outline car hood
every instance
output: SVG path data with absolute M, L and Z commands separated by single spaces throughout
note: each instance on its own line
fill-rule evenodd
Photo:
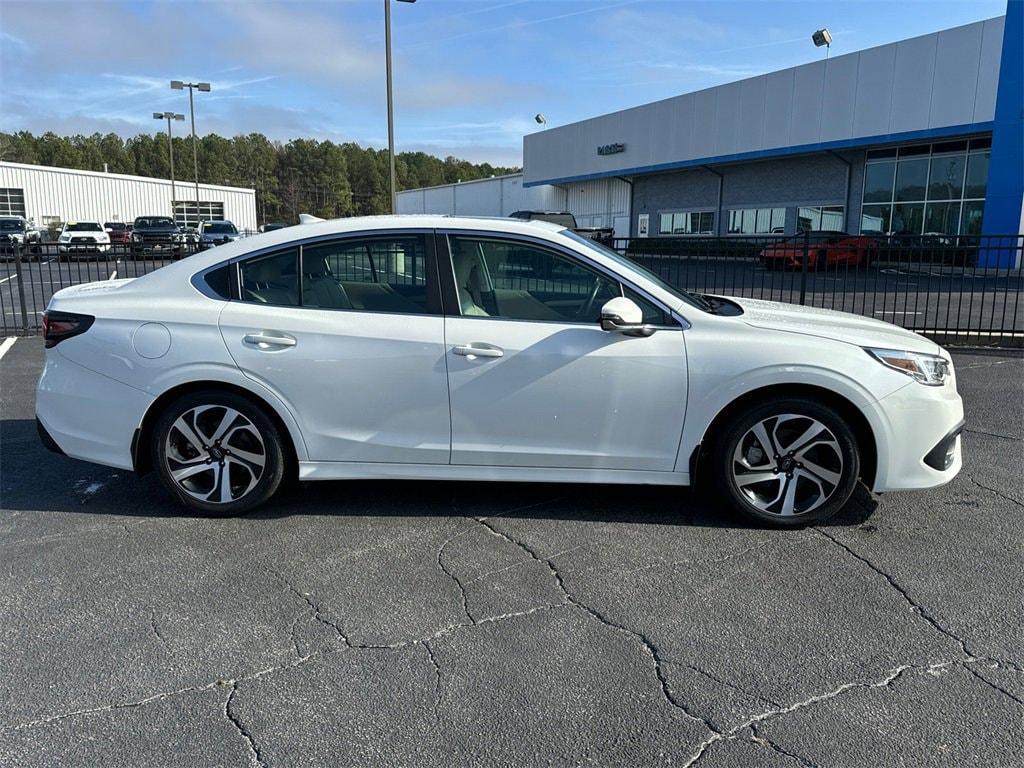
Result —
M 898 349 L 929 354 L 938 354 L 940 349 L 938 345 L 913 332 L 887 322 L 848 313 L 813 307 L 745 298 L 727 297 L 741 306 L 744 312 L 741 319 L 753 327 L 797 333 L 849 343 L 859 346 Z

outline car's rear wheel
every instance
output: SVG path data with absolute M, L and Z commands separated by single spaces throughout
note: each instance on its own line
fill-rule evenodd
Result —
M 855 488 L 859 472 L 859 458 L 855 436 L 843 417 L 832 408 L 809 398 L 793 397 L 755 405 L 733 416 L 720 432 L 712 447 L 710 467 L 718 498 L 726 501 L 732 509 L 748 518 L 781 526 L 799 526 L 821 521 L 832 516 L 844 506 Z
M 152 433 L 153 464 L 166 488 L 182 503 L 205 514 L 232 515 L 254 508 L 269 499 L 281 483 L 285 465 L 281 437 L 275 424 L 260 408 L 244 397 L 228 392 L 212 390 L 186 394 L 169 405 L 160 415 Z

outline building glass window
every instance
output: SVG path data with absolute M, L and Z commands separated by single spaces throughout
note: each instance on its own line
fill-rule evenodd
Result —
M 667 235 L 683 235 L 714 234 L 714 211 L 692 211 L 690 212 L 662 213 L 660 219 L 660 234 Z
M 757 234 L 780 233 L 784 232 L 786 208 L 764 208 L 752 209 L 734 209 L 729 211 L 729 221 L 728 234 Z
M 917 235 L 928 233 L 955 234 L 980 234 L 991 142 L 987 136 L 973 139 L 868 151 L 866 157 L 861 224 L 861 232 L 869 232 Z
M 840 232 L 844 231 L 845 216 L 843 206 L 812 206 L 798 208 L 797 232 L 810 232 L 823 231 Z
M 197 212 L 196 201 L 174 201 L 174 222 L 180 226 L 197 228 L 200 221 L 220 221 L 225 219 L 224 202 L 200 201 Z
M 26 217 L 26 209 L 23 189 L 17 188 L 0 188 L 0 215 Z
M 896 161 L 883 161 L 866 164 L 865 177 L 863 203 L 883 202 L 891 203 L 892 199 L 896 165 Z

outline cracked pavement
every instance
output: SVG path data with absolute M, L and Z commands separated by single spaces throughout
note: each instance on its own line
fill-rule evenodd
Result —
M 196 518 L 169 502 L 156 481 L 51 455 L 37 442 L 32 395 L 43 353 L 38 339 L 21 339 L 3 359 L 0 383 L 0 765 L 211 766 L 547 765 L 812 766 L 1018 766 L 1024 754 L 1024 480 L 1024 358 L 965 352 L 954 355 L 967 410 L 964 472 L 945 489 L 875 498 L 860 490 L 842 518 L 797 532 L 752 528 L 717 512 L 713 499 L 677 489 L 542 485 L 355 482 L 296 485 L 252 517 L 225 520 Z

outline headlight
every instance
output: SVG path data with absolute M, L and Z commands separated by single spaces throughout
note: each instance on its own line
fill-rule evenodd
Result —
M 70 242 L 71 238 L 71 235 L 67 234 L 62 234 L 59 238 L 59 242 Z
M 942 386 L 950 373 L 950 363 L 943 357 L 907 351 L 887 349 L 866 348 L 867 352 L 882 364 L 907 375 L 913 378 L 920 383 L 930 386 Z

